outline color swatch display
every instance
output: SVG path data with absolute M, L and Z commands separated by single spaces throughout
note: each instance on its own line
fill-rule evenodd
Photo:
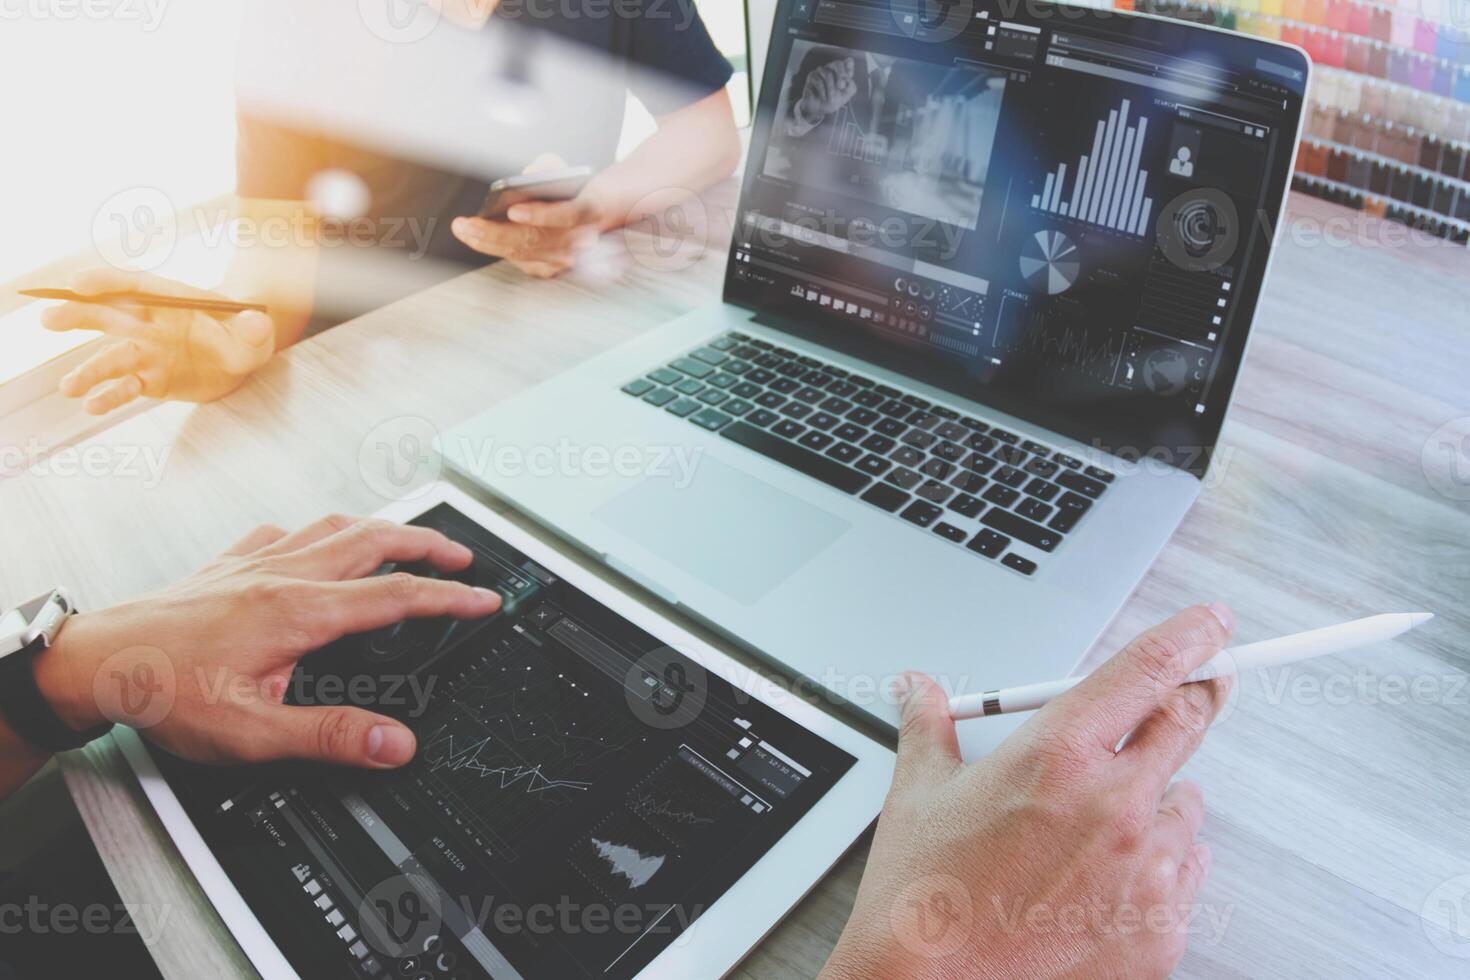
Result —
M 1236 0 L 1181 4 L 1168 0 L 1112 0 L 1116 6 L 1224 28 L 1303 47 L 1315 64 L 1297 167 L 1296 188 L 1427 229 L 1457 242 L 1470 240 L 1470 27 L 1457 15 L 1453 0 L 1405 0 L 1383 4 L 1361 0 Z

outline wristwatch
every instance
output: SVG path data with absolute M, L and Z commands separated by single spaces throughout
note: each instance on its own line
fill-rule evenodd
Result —
M 35 680 L 32 663 L 35 656 L 50 646 L 64 623 L 76 610 L 66 592 L 58 588 L 35 598 L 0 616 L 0 713 L 16 734 L 36 748 L 53 753 L 77 748 L 108 733 L 113 726 L 109 721 L 82 732 L 76 731 L 56 714 L 39 690 Z

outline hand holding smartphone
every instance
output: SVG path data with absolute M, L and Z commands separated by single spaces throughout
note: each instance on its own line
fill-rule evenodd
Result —
M 498 179 L 491 184 L 479 213 L 479 217 L 492 220 L 503 220 L 512 206 L 528 201 L 562 201 L 577 197 L 592 175 L 592 169 L 586 165 L 541 171 Z
M 530 172 L 498 180 L 491 184 L 478 215 L 456 217 L 450 225 L 454 236 L 468 248 L 483 255 L 506 259 L 532 276 L 546 279 L 575 267 L 581 254 L 597 241 L 605 217 L 603 207 L 589 183 L 593 173 L 589 166 L 569 167 L 549 153 L 538 160 Z M 510 213 L 516 213 L 518 220 L 509 220 Z

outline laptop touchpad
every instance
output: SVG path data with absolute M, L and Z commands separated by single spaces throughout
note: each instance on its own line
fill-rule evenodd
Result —
M 688 484 L 678 476 L 650 477 L 599 507 L 593 517 L 708 585 L 713 586 L 745 605 L 752 605 L 830 545 L 848 529 L 851 524 L 765 482 L 752 477 L 706 454 L 698 460 Z

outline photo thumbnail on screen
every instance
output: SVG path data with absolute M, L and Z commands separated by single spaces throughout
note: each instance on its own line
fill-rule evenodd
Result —
M 978 219 L 1005 86 L 1005 74 L 978 66 L 933 64 L 894 56 L 797 40 L 793 46 L 762 171 L 768 177 L 857 198 L 869 203 L 973 230 Z

